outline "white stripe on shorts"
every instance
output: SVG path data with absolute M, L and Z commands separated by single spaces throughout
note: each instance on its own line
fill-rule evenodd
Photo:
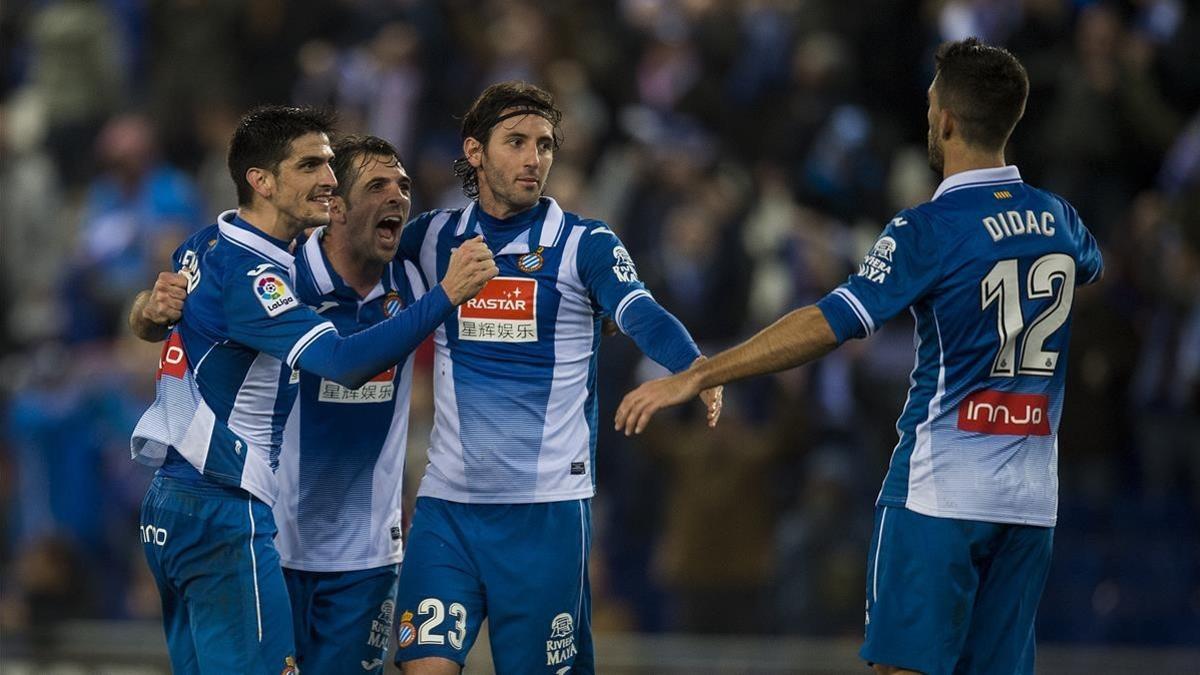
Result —
M 252 508 L 252 498 L 248 498 L 248 512 L 250 524 L 250 548 L 256 607 L 258 641 L 262 643 L 262 623 L 261 604 L 257 574 L 256 555 L 254 548 L 255 527 Z

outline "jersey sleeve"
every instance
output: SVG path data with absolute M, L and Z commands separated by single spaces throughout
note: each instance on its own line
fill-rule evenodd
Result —
M 1076 280 L 1076 285 L 1087 285 L 1097 281 L 1103 276 L 1103 258 L 1099 247 L 1094 237 L 1085 225 L 1074 208 L 1064 202 L 1064 206 L 1069 219 L 1072 240 L 1076 247 L 1075 256 L 1077 269 Z
M 329 332 L 336 332 L 332 323 L 323 319 L 312 309 L 300 302 L 293 288 L 288 272 L 274 263 L 229 265 L 223 287 L 223 303 L 230 337 L 235 341 L 280 359 L 293 368 L 301 353 L 319 337 Z
M 596 305 L 616 322 L 620 330 L 632 338 L 644 354 L 673 372 L 679 372 L 685 369 L 700 355 L 700 351 L 682 323 L 657 303 L 640 280 L 633 260 L 617 236 L 603 222 L 585 221 L 587 228 L 580 243 L 578 257 L 578 269 L 580 278 Z
M 870 335 L 881 325 L 916 302 L 937 283 L 940 277 L 941 256 L 936 235 L 922 215 L 910 209 L 902 212 L 892 219 L 864 257 L 857 273 L 817 303 L 840 343 L 852 338 L 862 338 Z
M 578 270 L 580 279 L 596 304 L 608 316 L 624 331 L 623 319 L 626 311 L 633 301 L 643 297 L 651 297 L 649 292 L 639 278 L 634 261 L 618 237 L 604 223 L 597 221 L 585 221 L 586 229 L 579 244 L 578 259 Z

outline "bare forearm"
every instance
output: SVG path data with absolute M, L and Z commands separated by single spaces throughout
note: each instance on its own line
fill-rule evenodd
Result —
M 152 342 L 159 342 L 165 339 L 168 331 L 168 326 L 155 323 L 145 316 L 145 309 L 151 295 L 151 291 L 147 290 L 139 293 L 134 300 L 128 319 L 128 325 L 135 336 L 145 341 Z
M 748 340 L 728 350 L 722 352 L 698 364 L 692 369 L 702 389 L 753 376 L 792 368 L 816 359 L 836 348 L 837 339 L 821 311 L 814 304 L 790 312 Z

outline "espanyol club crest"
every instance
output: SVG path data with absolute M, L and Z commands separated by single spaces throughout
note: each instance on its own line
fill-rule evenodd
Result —
M 518 259 L 517 264 L 520 271 L 527 273 L 532 273 L 541 269 L 544 263 L 544 260 L 542 255 L 543 247 L 539 247 L 536 251 L 523 255 Z
M 398 314 L 403 307 L 403 303 L 399 294 L 393 291 L 388 293 L 384 298 L 383 307 L 384 313 L 386 317 L 391 318 Z
M 411 611 L 404 611 L 397 629 L 397 643 L 399 648 L 405 648 L 411 645 L 415 639 L 416 635 L 416 629 L 412 622 L 413 614 Z

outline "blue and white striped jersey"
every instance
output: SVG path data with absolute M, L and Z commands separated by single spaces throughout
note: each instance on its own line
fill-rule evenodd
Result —
M 181 319 L 164 344 L 158 376 L 156 400 L 139 421 L 132 438 L 133 458 L 152 465 L 168 464 L 161 471 L 190 473 L 187 464 L 209 481 L 245 489 L 269 505 L 274 503 L 277 486 L 274 473 L 282 441 L 284 423 L 292 408 L 296 386 L 290 382 L 291 369 L 305 349 L 335 326 L 302 304 L 292 290 L 289 269 L 294 261 L 286 242 L 274 240 L 229 211 L 220 215 L 217 224 L 192 236 L 175 252 L 174 267 L 190 276 L 189 296 Z
M 658 306 L 637 276 L 632 259 L 615 234 L 604 223 L 564 212 L 554 200 L 544 197 L 535 208 L 501 223 L 482 213 L 477 201 L 462 210 L 433 211 L 419 216 L 403 230 L 401 254 L 418 261 L 426 279 L 441 279 L 453 248 L 481 232 L 493 250 L 500 273 L 475 298 L 464 304 L 435 333 L 435 418 L 428 463 L 418 495 L 470 503 L 533 503 L 588 498 L 594 495 L 594 459 L 597 421 L 596 362 L 601 315 L 610 315 L 625 332 L 642 312 L 668 318 L 661 341 L 677 348 L 670 357 L 642 349 L 674 371 L 684 368 L 699 354 L 683 327 Z
M 412 358 L 383 372 L 356 390 L 306 371 L 292 371 L 300 391 L 285 428 L 278 469 L 279 493 L 274 509 L 278 532 L 276 543 L 284 568 L 321 572 L 365 570 L 402 561 L 401 525 L 403 476 L 412 381 Z M 322 251 L 320 240 L 325 230 L 321 227 L 297 251 L 294 280 L 297 296 L 334 324 L 341 336 L 357 333 L 412 305 L 426 291 L 426 285 L 414 263 L 397 260 L 388 265 L 379 284 L 363 299 L 341 279 Z
M 930 202 L 901 212 L 888 224 L 863 261 L 859 273 L 818 303 L 840 341 L 868 335 L 905 308 L 915 316 L 916 359 L 907 400 L 896 427 L 900 436 L 877 503 L 901 506 L 926 515 L 1053 527 L 1057 516 L 1057 431 L 1062 411 L 1071 309 L 1075 287 L 1099 279 L 1103 263 L 1095 241 L 1071 206 L 1060 197 L 1024 184 L 1015 166 L 961 172 L 944 180 Z

